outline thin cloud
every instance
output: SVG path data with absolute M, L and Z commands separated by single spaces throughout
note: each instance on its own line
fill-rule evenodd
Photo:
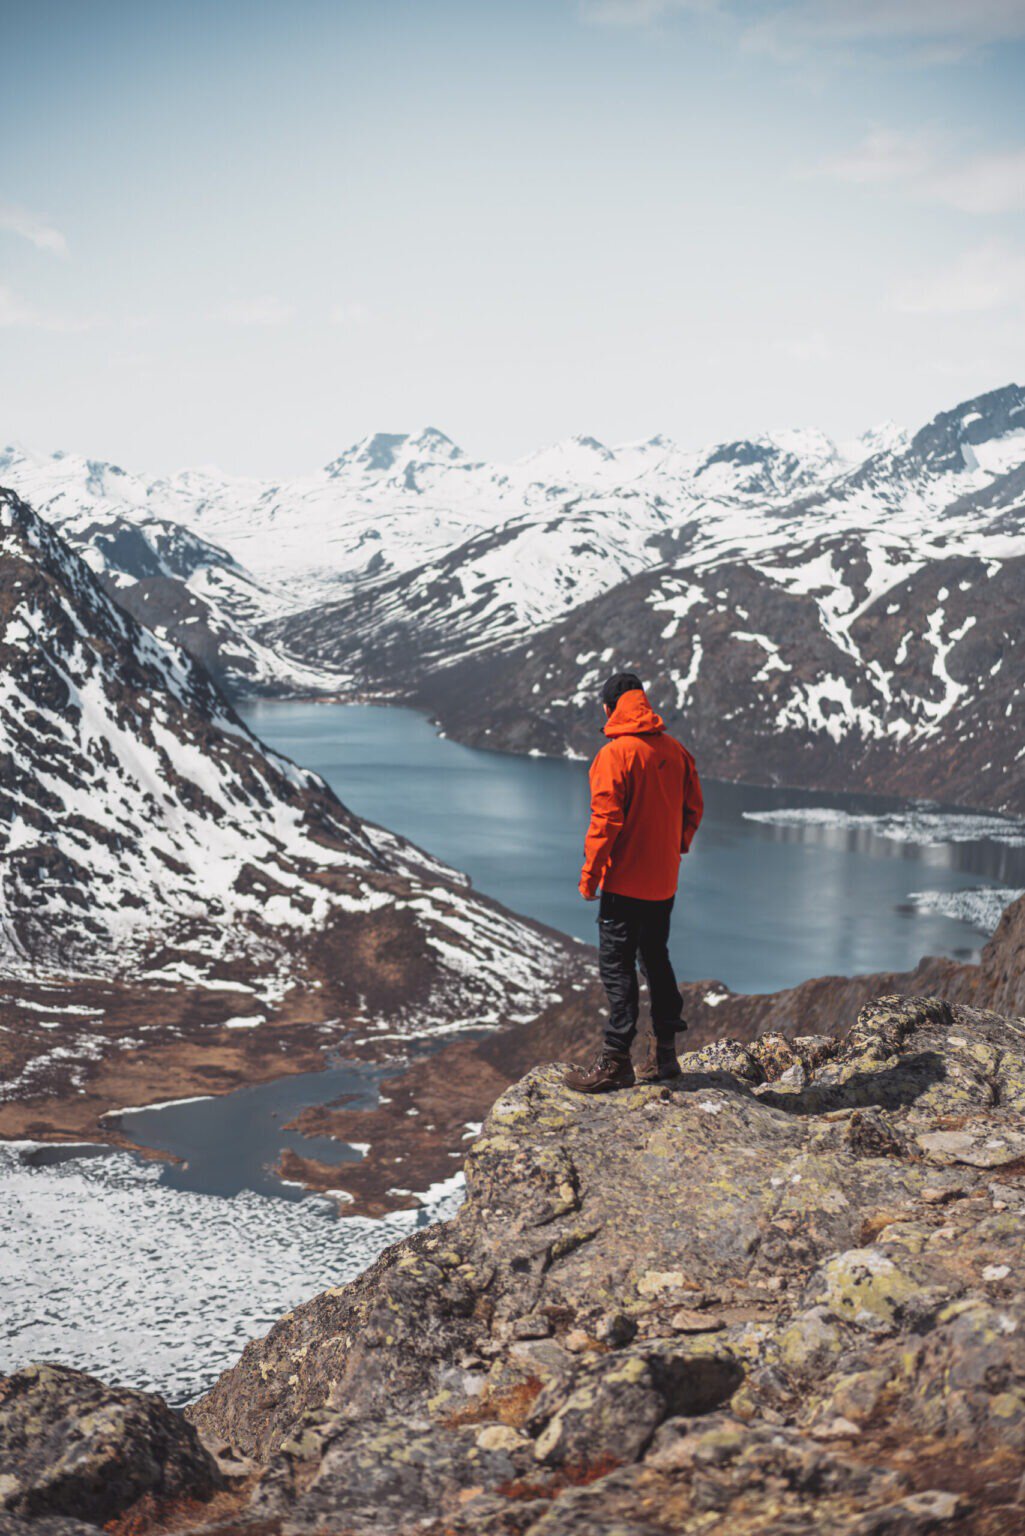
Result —
M 67 256 L 68 244 L 64 234 L 44 218 L 22 207 L 0 203 L 0 230 L 17 236 L 27 241 L 37 248 L 61 256 Z
M 1025 254 L 1002 245 L 989 244 L 967 251 L 950 264 L 904 285 L 893 294 L 893 306 L 904 313 L 942 315 L 975 314 L 1025 305 Z
M 18 328 L 52 332 L 73 333 L 92 329 L 100 322 L 95 319 L 80 319 L 41 310 L 16 294 L 8 286 L 0 285 L 0 328 Z
M 720 10 L 720 0 L 578 0 L 578 11 L 585 21 L 600 25 L 632 27 L 644 27 L 657 22 L 675 13 L 708 13 Z
M 1025 147 L 1014 150 L 981 155 L 942 170 L 937 167 L 930 179 L 935 199 L 965 212 L 987 214 L 1025 210 Z
M 849 153 L 824 161 L 817 169 L 820 174 L 855 185 L 899 188 L 919 199 L 973 214 L 988 215 L 1025 210 L 1025 147 L 957 157 L 948 141 L 926 134 L 906 134 L 877 128 Z
M 928 174 L 935 162 L 936 149 L 934 141 L 927 135 L 915 136 L 877 128 L 867 135 L 862 142 L 849 152 L 825 161 L 818 168 L 820 172 L 838 180 L 860 185 L 884 185 L 915 180 Z
M 898 45 L 911 49 L 926 63 L 951 62 L 980 47 L 1025 37 L 1025 0 L 905 0 L 757 0 L 751 5 L 739 0 L 576 0 L 577 10 L 585 21 L 608 25 L 644 27 L 678 14 L 715 11 L 732 17 L 743 29 L 740 40 L 745 48 L 770 54 L 784 61 L 799 58 L 817 46 Z
M 231 324 L 242 326 L 263 327 L 274 327 L 284 325 L 294 318 L 295 307 L 272 296 L 264 295 L 251 300 L 237 302 L 226 306 L 219 311 L 217 317 Z
M 746 48 L 768 53 L 785 60 L 799 57 L 817 45 L 898 45 L 912 50 L 922 64 L 953 62 L 982 47 L 1025 37 L 1025 0 L 913 0 L 796 0 L 790 4 L 765 7 L 765 14 L 746 29 L 742 40 Z
M 347 328 L 356 328 L 366 325 L 372 318 L 371 312 L 362 302 L 355 301 L 332 306 L 329 312 L 329 320 L 331 324 Z

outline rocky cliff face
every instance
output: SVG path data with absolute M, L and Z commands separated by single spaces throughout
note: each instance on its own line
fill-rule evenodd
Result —
M 1022 1020 L 926 998 L 886 997 L 865 1008 L 848 1034 L 715 1042 L 685 1057 L 683 1079 L 589 1100 L 568 1093 L 554 1067 L 539 1067 L 499 1098 L 467 1158 L 468 1201 L 455 1220 L 396 1246 L 355 1283 L 321 1295 L 283 1319 L 188 1413 L 234 1491 L 228 1525 L 221 1492 L 208 1528 L 259 1533 L 468 1533 L 693 1536 L 720 1528 L 737 1534 L 1010 1536 L 1022 1528 L 1025 1437 L 1025 1025 Z M 31 1495 L 33 1471 L 16 1457 L 0 1482 L 9 1509 L 75 1514 L 61 1494 Z M 150 1505 L 165 1531 L 203 1523 L 169 1496 Z

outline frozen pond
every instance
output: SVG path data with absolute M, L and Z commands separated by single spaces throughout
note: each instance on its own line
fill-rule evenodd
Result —
M 0 1143 L 0 1228 L 2 1247 L 3 1325 L 0 1329 L 0 1376 L 34 1361 L 56 1361 L 88 1370 L 108 1380 L 159 1392 L 177 1404 L 208 1388 L 245 1346 L 297 1303 L 359 1274 L 387 1247 L 421 1225 L 455 1211 L 462 1195 L 459 1175 L 429 1192 L 423 1210 L 398 1212 L 381 1219 L 336 1217 L 334 1203 L 317 1197 L 295 1203 L 247 1191 L 226 1199 L 170 1187 L 161 1181 L 161 1167 L 124 1153 L 69 1159 L 52 1166 L 36 1166 L 30 1144 Z

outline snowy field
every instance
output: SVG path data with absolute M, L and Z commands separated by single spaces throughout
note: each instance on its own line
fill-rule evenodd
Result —
M 79 1367 L 110 1381 L 158 1392 L 179 1406 L 204 1392 L 250 1341 L 298 1303 L 363 1271 L 387 1247 L 430 1221 L 445 1219 L 457 1210 L 463 1196 L 462 1174 L 430 1189 L 423 1210 L 394 1213 L 382 1219 L 335 1218 L 332 1202 L 314 1197 L 296 1203 L 245 1193 L 230 1199 L 178 1191 L 159 1185 L 160 1167 L 121 1153 L 76 1159 L 54 1167 L 31 1168 L 21 1158 L 35 1143 L 0 1143 L 0 1284 L 4 1300 L 0 1334 L 0 1375 L 35 1361 L 54 1361 Z
M 986 813 L 960 812 L 914 806 L 909 809 L 885 813 L 860 813 L 829 807 L 804 807 L 742 812 L 745 819 L 778 827 L 816 828 L 839 833 L 862 832 L 891 841 L 929 846 L 986 840 L 1013 847 L 1025 846 L 1025 821 Z

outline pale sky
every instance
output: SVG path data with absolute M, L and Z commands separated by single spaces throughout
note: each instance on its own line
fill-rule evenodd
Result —
M 439 426 L 472 454 L 505 460 L 577 431 L 614 443 L 663 432 L 687 447 L 785 425 L 814 425 L 845 438 L 887 417 L 914 427 L 939 409 L 1025 374 L 1025 0 L 236 0 L 0 0 L 0 441 L 83 452 L 143 471 L 211 463 L 231 472 L 289 476 L 319 467 L 364 433 Z

